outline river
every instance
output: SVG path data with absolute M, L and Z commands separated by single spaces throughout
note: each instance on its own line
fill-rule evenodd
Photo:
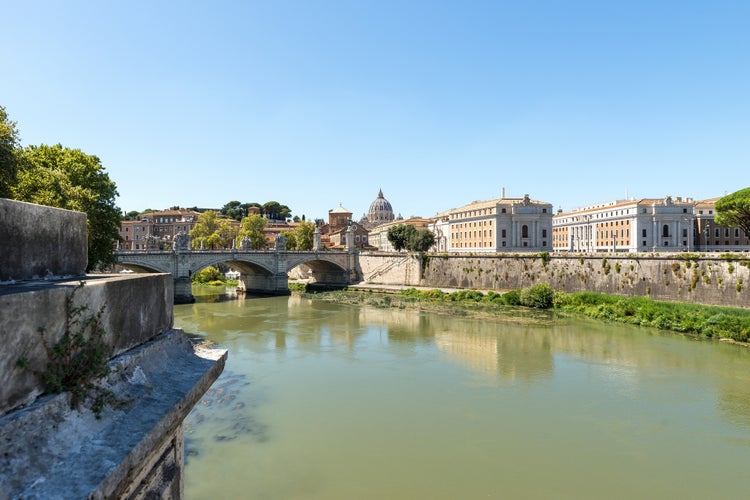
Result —
M 229 350 L 226 370 L 185 421 L 186 475 L 186 499 L 298 499 L 575 498 L 748 498 L 747 472 L 750 461 L 750 349 L 634 327 L 575 319 L 478 318 L 310 301 L 295 295 L 289 297 L 249 298 L 212 302 L 213 296 L 198 297 L 196 304 L 175 306 L 175 325 Z

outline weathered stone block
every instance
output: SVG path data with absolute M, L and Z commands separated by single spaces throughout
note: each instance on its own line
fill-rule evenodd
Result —
M 87 233 L 86 214 L 0 198 L 0 282 L 6 281 L 68 276 L 79 276 L 84 274 L 87 266 Z
M 76 290 L 79 280 L 25 282 L 0 287 L 0 341 L 4 347 L 0 352 L 0 415 L 32 401 L 44 391 L 40 378 L 33 371 L 44 371 L 48 359 L 45 346 L 54 346 L 66 331 L 66 298 L 74 293 L 73 306 L 87 306 L 81 317 L 89 317 L 102 311 L 100 323 L 104 333 L 104 340 L 112 347 L 111 358 L 143 343 L 170 329 L 173 322 L 173 280 L 169 274 L 136 275 L 92 275 L 85 277 L 85 285 Z M 19 366 L 19 360 L 23 360 L 24 367 Z
M 84 405 L 71 409 L 69 393 L 43 397 L 28 407 L 0 418 L 0 441 L 3 451 L 0 455 L 0 498 L 46 499 L 51 498 L 181 498 L 183 489 L 183 438 L 181 427 L 183 419 L 222 371 L 226 358 L 226 351 L 195 349 L 181 330 L 170 330 L 145 344 L 122 355 L 110 362 L 111 374 L 102 382 L 118 399 L 129 402 L 121 409 L 106 408 L 99 419 Z

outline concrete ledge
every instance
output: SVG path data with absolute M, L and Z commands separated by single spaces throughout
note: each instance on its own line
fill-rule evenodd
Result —
M 78 276 L 85 274 L 88 257 L 87 225 L 85 213 L 54 208 L 0 198 L 0 282 L 15 280 L 25 280 L 51 277 Z
M 0 351 L 0 415 L 32 402 L 45 390 L 34 371 L 44 371 L 47 361 L 46 345 L 50 347 L 56 344 L 65 332 L 66 313 L 66 299 L 79 284 L 79 280 L 61 280 L 57 281 L 30 281 L 0 287 L 0 342 L 4 346 Z M 173 322 L 173 279 L 167 274 L 134 275 L 91 275 L 83 278 L 86 284 L 75 293 L 75 305 L 87 305 L 85 316 L 94 315 L 102 309 L 101 325 L 105 332 L 104 340 L 113 347 L 112 358 L 171 329 Z M 24 369 L 16 365 L 20 358 L 28 361 Z
M 71 410 L 67 394 L 44 397 L 32 405 L 0 419 L 0 440 L 3 452 L 0 456 L 0 498 L 48 499 L 53 498 L 182 498 L 182 420 L 222 371 L 226 358 L 226 350 L 196 350 L 181 330 L 171 330 L 151 341 L 110 362 L 112 372 L 103 385 L 111 389 L 120 399 L 133 401 L 123 410 L 105 409 L 101 419 L 97 419 L 86 407 Z

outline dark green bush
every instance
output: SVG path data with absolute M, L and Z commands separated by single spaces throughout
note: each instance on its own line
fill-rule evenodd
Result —
M 553 306 L 555 292 L 547 283 L 541 283 L 521 290 L 520 297 L 521 305 L 534 308 L 543 309 L 547 309 Z

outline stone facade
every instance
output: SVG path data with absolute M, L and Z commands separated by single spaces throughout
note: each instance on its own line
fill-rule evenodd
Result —
M 549 283 L 554 289 L 569 292 L 589 291 L 626 296 L 643 296 L 661 300 L 750 308 L 750 264 L 747 260 L 705 256 L 683 258 L 684 254 L 639 255 L 611 254 L 551 254 L 547 259 L 535 254 L 514 253 L 505 254 L 464 256 L 458 254 L 430 256 L 424 265 L 414 255 L 392 254 L 363 254 L 358 256 L 364 282 L 385 285 L 420 286 L 435 288 L 457 288 L 495 290 L 501 291 L 524 288 L 539 283 Z
M 521 198 L 503 198 L 482 202 L 474 202 L 459 208 L 447 211 L 448 229 L 444 234 L 446 251 L 464 253 L 489 253 L 513 251 L 552 251 L 552 204 L 545 202 L 531 200 L 528 194 Z
M 566 213 L 558 212 L 553 219 L 554 249 L 558 251 L 597 252 L 652 252 L 689 251 L 695 250 L 694 235 L 694 200 L 668 197 L 660 199 L 621 200 L 581 208 Z

